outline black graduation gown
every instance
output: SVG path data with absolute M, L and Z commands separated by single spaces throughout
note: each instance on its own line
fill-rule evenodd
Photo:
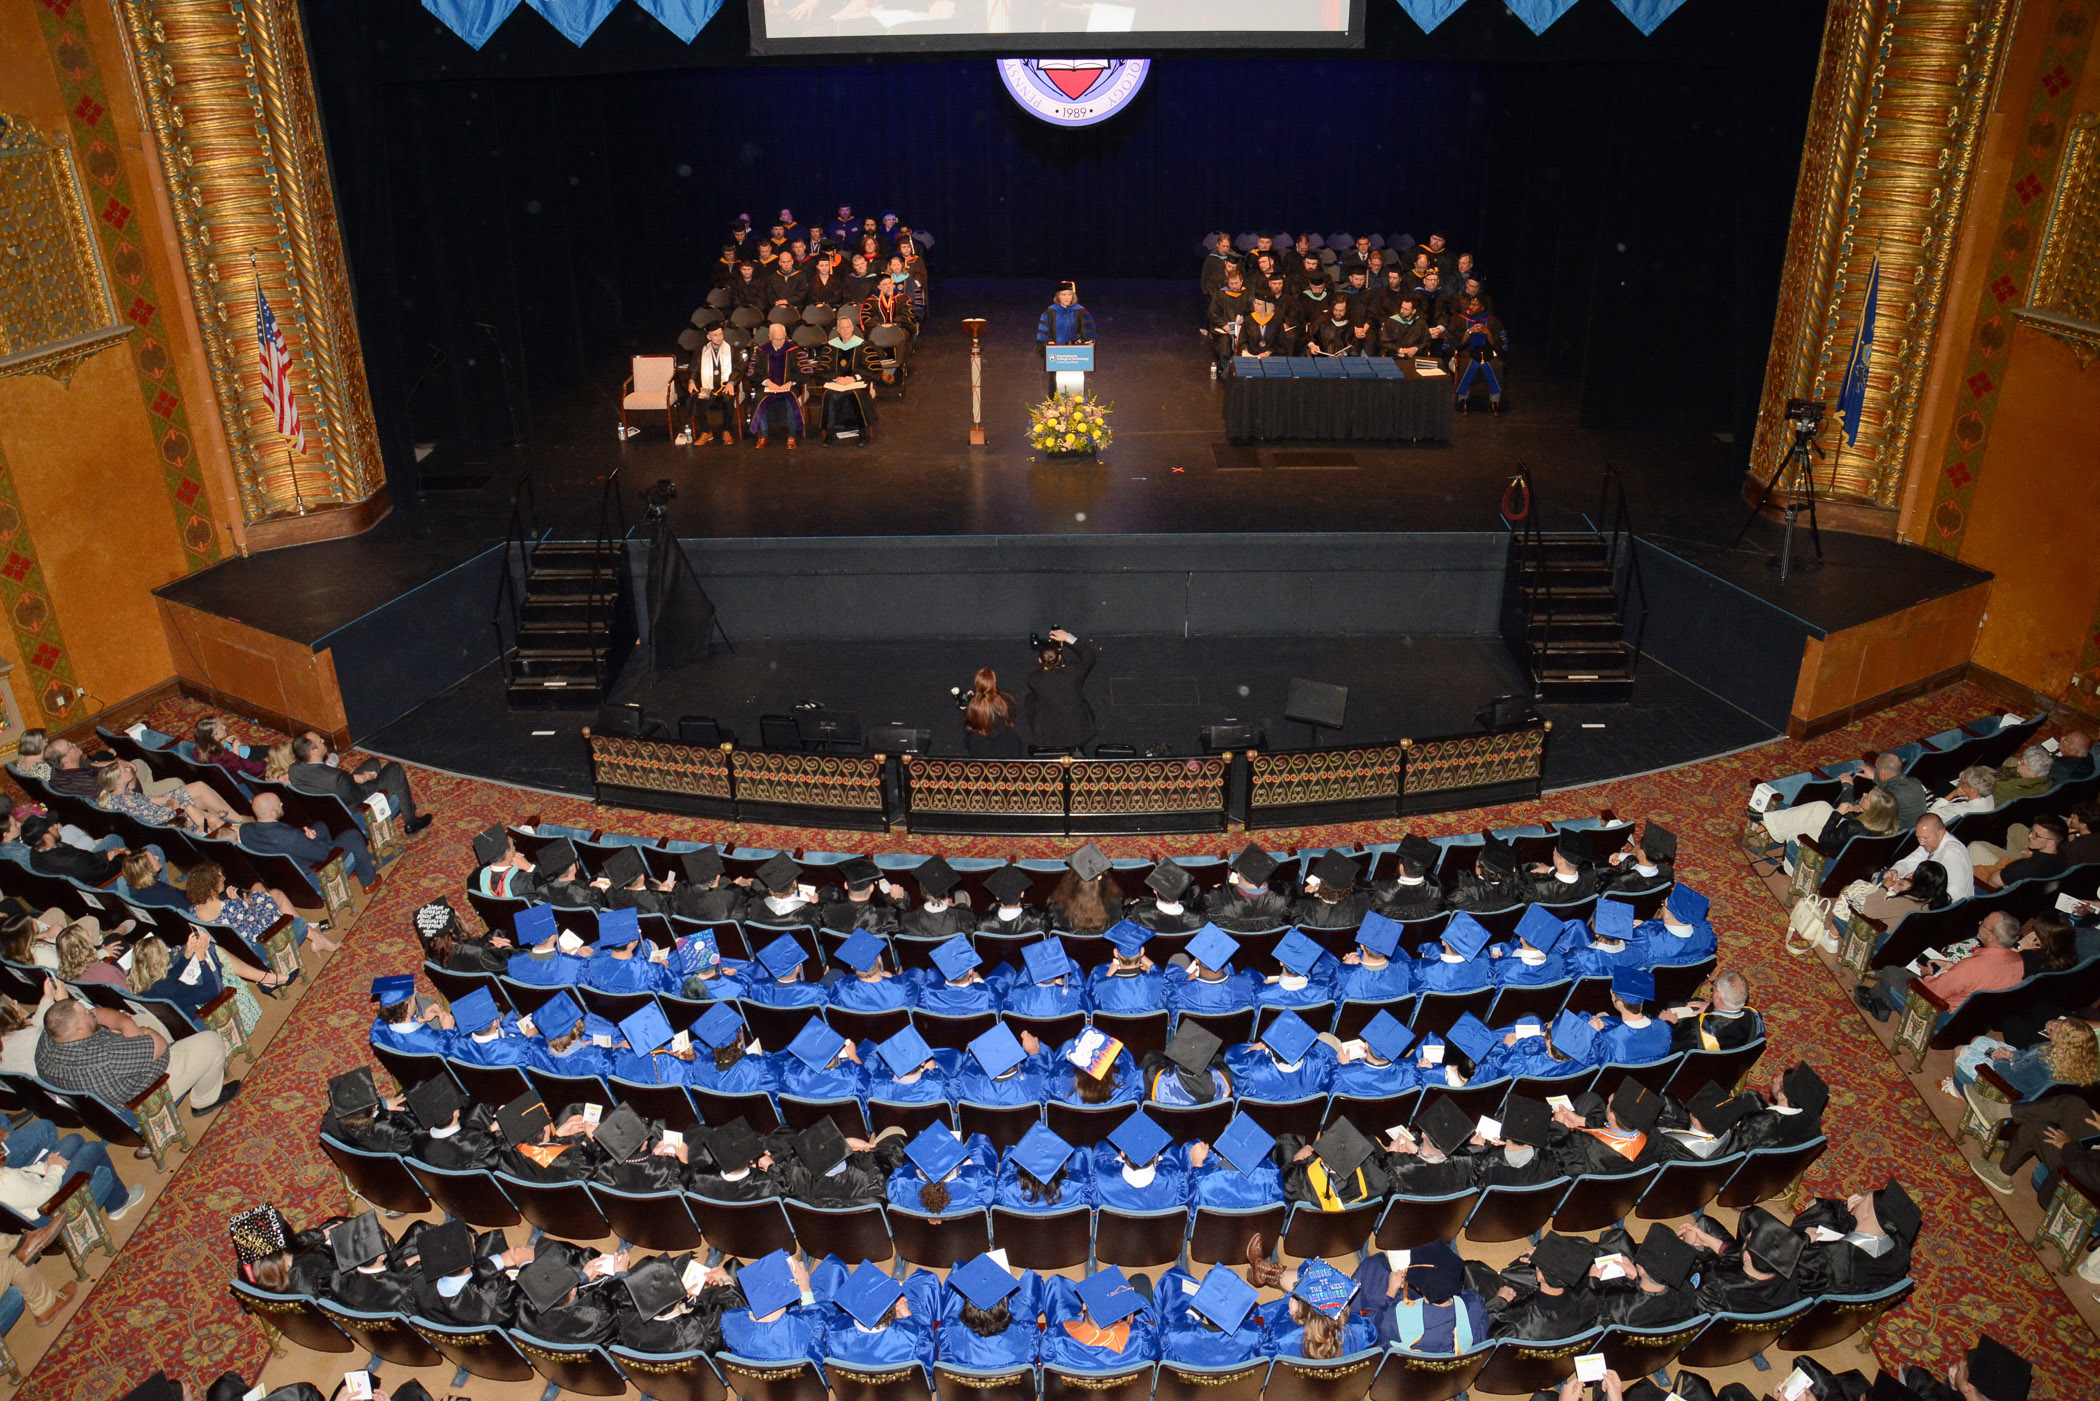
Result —
M 1782 1113 L 1770 1108 L 1754 1112 L 1738 1122 L 1732 1132 L 1734 1149 L 1745 1151 L 1759 1148 L 1793 1146 L 1808 1143 L 1822 1134 L 1821 1116 L 1805 1113 Z
M 1227 331 L 1235 321 L 1252 315 L 1252 296 L 1244 287 L 1237 292 L 1222 287 L 1212 293 L 1208 301 L 1208 323 L 1214 331 Z
M 820 902 L 817 919 L 819 927 L 835 932 L 848 932 L 859 930 L 885 935 L 897 932 L 901 926 L 900 914 L 888 896 L 878 891 L 864 902 L 853 902 L 835 888 L 824 892 Z
M 1370 906 L 1370 896 L 1364 891 L 1356 890 L 1337 901 L 1329 901 L 1317 896 L 1303 896 L 1295 903 L 1292 922 L 1300 928 L 1343 929 L 1359 927 Z
M 1047 912 L 1024 907 L 1019 915 L 1010 920 L 1001 918 L 996 908 L 976 921 L 975 931 L 996 934 L 1029 934 L 1047 932 L 1051 927 Z
M 1199 289 L 1204 296 L 1210 297 L 1225 285 L 1229 271 L 1240 266 L 1239 260 L 1236 256 L 1220 254 L 1212 250 L 1206 257 L 1199 278 Z
M 1374 1147 L 1355 1175 L 1332 1183 L 1335 1194 L 1345 1207 L 1385 1198 L 1392 1191 L 1392 1179 L 1387 1166 L 1387 1155 Z M 1279 1168 L 1286 1201 L 1316 1205 L 1318 1198 L 1311 1186 L 1309 1170 L 1318 1157 L 1310 1157 L 1301 1162 L 1292 1160 L 1296 1152 L 1308 1141 L 1295 1135 L 1278 1136 L 1274 1156 Z M 1362 1177 L 1362 1191 L 1357 1190 L 1357 1175 Z
M 911 910 L 901 916 L 899 923 L 899 933 L 908 937 L 943 939 L 959 934 L 975 932 L 977 917 L 971 909 L 952 904 L 943 910 L 933 911 L 922 907 Z
M 1561 1172 L 1569 1176 L 1590 1175 L 1621 1175 L 1636 1171 L 1654 1158 L 1652 1133 L 1637 1159 L 1628 1159 L 1593 1134 L 1555 1125 L 1547 1152 L 1556 1160 Z
M 1402 921 L 1428 918 L 1442 910 L 1445 903 L 1442 890 L 1433 879 L 1426 877 L 1417 884 L 1403 884 L 1396 880 L 1377 882 L 1373 888 L 1372 907 L 1389 918 Z
M 701 887 L 681 882 L 671 890 L 671 913 L 681 918 L 718 923 L 740 919 L 745 911 L 745 895 L 741 888 L 727 884 L 711 887 Z
M 747 1175 L 732 1182 L 713 1172 L 697 1172 L 690 1175 L 691 1191 L 700 1196 L 728 1202 L 750 1202 L 777 1198 L 783 1195 L 783 1170 L 777 1167 L 770 1171 L 753 1168 Z
M 505 1243 L 499 1231 L 477 1233 L 474 1244 L 475 1255 L 471 1277 L 458 1294 L 448 1299 L 439 1294 L 434 1283 L 417 1271 L 413 1279 L 418 1315 L 463 1326 L 510 1326 L 516 1315 L 519 1293 L 515 1284 L 493 1257 L 503 1251 Z
M 1739 1014 L 1729 1015 L 1710 1013 L 1685 1016 L 1672 1024 L 1672 1052 L 1700 1049 L 1703 1045 L 1701 1027 L 1714 1038 L 1719 1048 L 1723 1050 L 1738 1048 L 1751 1042 L 1756 1026 L 1756 1019 L 1747 1010 Z
M 408 1271 L 390 1267 L 370 1274 L 362 1271 L 336 1271 L 328 1295 L 347 1308 L 372 1313 L 406 1312 L 414 1308 L 416 1302 Z
M 830 340 L 815 351 L 815 371 L 811 380 L 812 390 L 822 394 L 821 421 L 826 432 L 852 427 L 862 430 L 864 442 L 877 422 L 873 385 L 878 377 L 866 338 L 857 338 L 852 346 L 842 346 Z M 828 388 L 831 381 L 840 378 L 860 380 L 861 387 L 850 392 Z
M 1520 872 L 1520 883 L 1525 891 L 1526 898 L 1535 903 L 1565 904 L 1586 899 L 1599 893 L 1598 878 L 1594 866 L 1584 863 L 1573 882 L 1563 882 L 1550 868 L 1544 873 Z
M 1877 1256 L 1844 1241 L 1821 1243 L 1812 1240 L 1796 1275 L 1826 1282 L 1831 1293 L 1872 1293 L 1897 1283 L 1909 1275 L 1911 1250 L 1901 1237 L 1892 1236 L 1893 1246 Z M 1819 1226 L 1845 1234 L 1856 1228 L 1852 1216 L 1841 1201 L 1821 1198 L 1794 1218 L 1793 1228 L 1803 1232 Z
M 516 1326 L 521 1332 L 550 1341 L 581 1345 L 608 1342 L 615 1333 L 616 1321 L 611 1295 L 626 1293 L 617 1283 L 595 1281 L 578 1288 L 571 1302 L 544 1310 L 537 1309 L 529 1299 L 521 1298 L 518 1303 Z
M 507 969 L 510 952 L 495 948 L 482 940 L 463 940 L 458 942 L 446 966 L 449 971 L 471 974 L 503 974 Z
M 1316 353 L 1331 355 L 1342 354 L 1349 349 L 1353 339 L 1353 328 L 1346 317 L 1338 323 L 1329 316 L 1324 316 L 1312 322 L 1308 329 L 1309 344 Z
M 453 1171 L 494 1170 L 506 1166 L 505 1145 L 491 1138 L 486 1131 L 464 1124 L 457 1132 L 443 1138 L 435 1138 L 426 1133 L 419 1135 L 411 1151 L 411 1156 L 435 1168 Z
M 728 284 L 732 297 L 732 306 L 739 308 L 747 307 L 763 311 L 770 305 L 767 295 L 768 287 L 765 280 L 755 275 L 749 280 L 744 279 L 739 272 Z
M 1475 1187 L 1484 1165 L 1482 1160 L 1465 1151 L 1448 1156 L 1443 1162 L 1433 1162 L 1417 1154 L 1393 1154 L 1387 1156 L 1386 1162 L 1394 1195 L 1412 1197 L 1431 1197 L 1448 1195 Z
M 1063 647 L 1062 664 L 1049 670 L 1039 668 L 1028 676 L 1023 708 L 1031 740 L 1037 746 L 1052 749 L 1074 749 L 1093 739 L 1097 720 L 1084 694 L 1084 684 L 1095 663 L 1094 651 L 1081 642 Z
M 666 913 L 668 905 L 667 892 L 645 885 L 639 889 L 616 888 L 606 892 L 606 907 L 611 910 L 636 909 L 641 913 L 654 915 Z
M 1543 1183 L 1561 1174 L 1559 1164 L 1552 1153 L 1535 1149 L 1528 1160 L 1520 1166 L 1510 1162 L 1502 1150 L 1496 1149 L 1477 1157 L 1476 1186 L 1528 1186 Z
M 1491 1296 L 1487 1300 L 1493 1336 L 1536 1341 L 1549 1341 L 1579 1335 L 1598 1323 L 1599 1309 L 1596 1297 L 1581 1284 L 1556 1295 L 1548 1295 L 1534 1286 L 1529 1293 L 1520 1292 L 1516 1299 L 1505 1303 Z
M 1604 1321 L 1632 1328 L 1660 1328 L 1683 1322 L 1697 1316 L 1699 1307 L 1689 1287 L 1667 1288 L 1659 1292 L 1648 1292 L 1634 1278 L 1607 1281 L 1592 1281 L 1591 1287 Z
M 1675 880 L 1673 864 L 1667 861 L 1659 863 L 1653 875 L 1642 874 L 1632 859 L 1628 858 L 1615 867 L 1607 866 L 1603 868 L 1602 887 L 1616 894 L 1636 894 L 1669 888 Z
M 324 1112 L 321 1128 L 322 1132 L 364 1152 L 401 1154 L 409 1152 L 417 1139 L 417 1124 L 411 1115 L 382 1108 L 375 1113 L 370 1124 L 359 1127 L 348 1127 L 341 1123 L 333 1107 Z
M 830 1176 L 813 1173 L 799 1158 L 792 1155 L 779 1171 L 784 1195 L 813 1205 L 850 1206 L 885 1200 L 887 1172 L 882 1168 L 873 1152 L 850 1152 L 840 1172 Z
M 1286 315 L 1280 309 L 1265 322 L 1257 321 L 1251 312 L 1241 321 L 1235 350 L 1238 355 L 1258 356 L 1265 352 L 1273 356 L 1288 356 L 1295 353 L 1296 341 Z
M 606 908 L 606 893 L 583 881 L 555 881 L 548 884 L 548 902 L 556 907 L 602 909 Z
M 1452 877 L 1445 898 L 1449 907 L 1458 910 L 1501 909 L 1533 898 L 1528 880 L 1469 871 L 1458 873 Z
M 1698 1306 L 1704 1312 L 1723 1312 L 1764 1313 L 1784 1308 L 1798 1301 L 1803 1294 L 1792 1279 L 1777 1275 L 1767 1280 L 1754 1279 L 1742 1270 L 1740 1260 L 1731 1260 L 1705 1272 L 1694 1296 Z
M 769 308 L 775 304 L 785 301 L 788 306 L 799 310 L 807 301 L 807 278 L 799 270 L 783 276 L 777 269 L 765 275 L 765 307 Z
M 1158 908 L 1156 900 L 1145 898 L 1134 901 L 1125 909 L 1124 916 L 1151 932 L 1165 933 L 1190 932 L 1201 928 L 1206 921 L 1201 904 L 1193 890 L 1185 896 L 1179 913 L 1165 913 Z

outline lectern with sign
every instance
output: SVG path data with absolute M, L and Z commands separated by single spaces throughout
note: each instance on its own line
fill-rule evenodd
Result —
M 1059 394 L 1075 396 L 1083 395 L 1085 391 L 1085 375 L 1094 369 L 1094 346 L 1090 344 L 1052 344 L 1045 346 L 1046 368 L 1054 377 L 1054 391 Z

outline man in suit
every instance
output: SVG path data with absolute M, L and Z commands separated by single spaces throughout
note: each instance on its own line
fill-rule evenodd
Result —
M 361 832 L 352 824 L 340 835 L 319 824 L 299 828 L 283 820 L 283 800 L 275 793 L 263 791 L 250 801 L 255 820 L 238 828 L 238 841 L 244 848 L 262 854 L 285 854 L 294 860 L 311 876 L 327 863 L 334 848 L 342 848 L 365 894 L 371 894 L 377 889 L 378 877 L 371 852 Z
M 293 740 L 295 762 L 286 777 L 296 791 L 318 795 L 333 794 L 354 812 L 374 792 L 384 793 L 393 812 L 400 817 L 405 835 L 416 835 L 431 824 L 431 814 L 418 815 L 405 771 L 394 761 L 373 761 L 351 773 L 329 762 L 333 756 L 328 741 L 316 732 L 310 730 Z

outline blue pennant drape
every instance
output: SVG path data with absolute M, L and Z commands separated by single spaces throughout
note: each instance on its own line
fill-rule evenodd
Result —
M 682 42 L 690 43 L 722 7 L 722 0 L 635 0 L 639 5 L 680 38 Z
M 584 44 L 616 6 L 620 0 L 526 0 L 526 4 L 539 13 L 565 37 L 578 46 Z
M 1535 34 L 1540 34 L 1563 15 L 1574 4 L 1576 0 L 1505 0 L 1507 7 Z
M 423 0 L 424 7 L 473 48 L 479 50 L 517 7 L 521 0 Z
M 1432 31 L 1460 7 L 1466 0 L 1397 0 L 1401 6 L 1426 33 Z
M 1576 0 L 1500 0 L 1514 14 L 1536 34 L 1542 33 L 1572 7 Z M 1650 34 L 1683 4 L 1685 0 L 1611 0 L 1621 13 L 1644 34 Z M 1467 0 L 1397 0 L 1398 4 L 1410 15 L 1424 32 L 1432 31 L 1462 6 Z
M 1649 35 L 1683 4 L 1685 0 L 1612 0 L 1618 9 L 1645 35 Z

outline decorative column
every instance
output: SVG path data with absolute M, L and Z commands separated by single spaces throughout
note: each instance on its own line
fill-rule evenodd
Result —
M 2018 0 L 1831 0 L 1749 470 L 1758 483 L 1770 479 L 1790 441 L 1782 410 L 1790 397 L 1835 402 L 1863 314 L 1870 269 L 1878 253 L 1881 271 L 1876 331 L 1857 444 L 1845 444 L 1840 414 L 1827 414 L 1817 443 L 1828 456 L 1817 464 L 1817 486 L 1838 499 L 1890 511 L 1896 506 L 1980 133 L 1999 81 L 2007 34 Z
M 963 323 L 971 338 L 970 355 L 972 423 L 968 442 L 973 446 L 986 446 L 987 440 L 981 417 L 981 335 L 987 323 L 985 317 L 964 318 Z
M 246 519 L 252 523 L 365 502 L 383 491 L 384 477 L 297 0 L 111 0 L 134 48 L 133 74 L 144 111 L 157 136 L 184 260 L 203 333 Z M 257 290 L 266 295 L 287 343 L 306 450 L 292 453 L 264 396 L 256 336 Z

